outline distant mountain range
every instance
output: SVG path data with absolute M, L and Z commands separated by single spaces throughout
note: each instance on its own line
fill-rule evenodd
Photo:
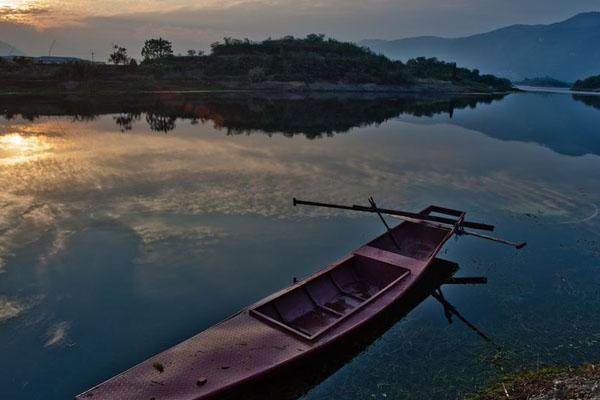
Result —
M 426 36 L 395 40 L 364 40 L 360 44 L 394 59 L 405 61 L 419 56 L 434 57 L 447 61 L 455 61 L 461 66 L 478 69 L 484 73 L 489 73 L 514 80 L 519 80 L 529 77 L 549 76 L 561 80 L 571 82 L 591 76 L 600 74 L 600 12 L 581 13 L 562 22 L 546 25 L 514 25 L 489 32 L 461 38 L 445 38 Z
M 8 55 L 17 56 L 22 56 L 25 54 L 19 50 L 15 48 L 11 45 L 7 43 L 0 41 L 0 56 L 10 56 Z

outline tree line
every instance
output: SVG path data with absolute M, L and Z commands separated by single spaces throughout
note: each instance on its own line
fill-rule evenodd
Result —
M 269 81 L 294 81 L 313 82 L 318 81 L 389 84 L 407 84 L 419 81 L 447 81 L 460 83 L 475 83 L 506 90 L 512 86 L 508 80 L 498 78 L 492 75 L 481 75 L 477 69 L 471 70 L 433 58 L 420 57 L 406 62 L 391 60 L 383 55 L 375 53 L 368 48 L 326 37 L 322 34 L 312 33 L 301 39 L 289 35 L 278 39 L 269 38 L 262 41 L 256 41 L 226 37 L 222 41 L 211 44 L 211 53 L 206 55 L 201 51 L 189 50 L 186 55 L 174 56 L 171 42 L 162 38 L 146 40 L 142 52 L 143 59 L 142 64 L 157 67 L 162 71 L 178 73 L 195 70 L 208 79 L 219 80 L 243 78 L 251 82 Z M 132 64 L 125 49 L 115 45 L 114 50 L 109 59 L 111 63 L 118 65 Z

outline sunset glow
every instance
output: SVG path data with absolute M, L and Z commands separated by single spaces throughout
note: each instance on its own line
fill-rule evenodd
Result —
M 18 0 L 0 0 L 0 8 L 15 8 L 19 6 L 22 2 Z
M 42 136 L 23 136 L 20 134 L 16 133 L 0 137 L 0 164 L 14 164 L 42 157 L 47 150 L 51 147 L 47 139 Z
M 24 139 L 20 136 L 18 135 L 13 135 L 10 139 L 11 143 L 16 146 L 20 146 L 24 143 Z
M 84 18 L 97 17 L 108 17 L 118 15 L 129 15 L 138 13 L 159 12 L 168 12 L 184 8 L 189 9 L 221 8 L 229 6 L 230 2 L 223 2 L 205 1 L 200 4 L 184 0 L 179 0 L 172 2 L 167 6 L 162 2 L 153 0 L 147 1 L 132 1 L 124 3 L 110 0 L 110 1 L 97 2 L 88 0 L 77 1 L 71 0 L 0 0 L 0 21 L 12 21 L 34 26 L 40 28 L 76 25 L 82 25 Z M 241 1 L 234 4 L 245 3 Z

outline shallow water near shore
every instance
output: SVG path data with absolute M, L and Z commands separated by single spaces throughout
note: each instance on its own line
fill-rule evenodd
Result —
M 5 399 L 66 399 L 189 337 L 255 301 L 341 257 L 384 230 L 377 217 L 323 209 L 292 207 L 291 198 L 362 205 L 372 195 L 381 207 L 416 211 L 432 204 L 467 210 L 468 219 L 497 225 L 494 235 L 530 244 L 521 251 L 471 237 L 450 240 L 439 255 L 460 265 L 458 276 L 487 276 L 488 285 L 442 287 L 447 300 L 494 342 L 486 342 L 456 318 L 449 324 L 439 303 L 429 297 L 361 353 L 303 395 L 303 399 L 426 398 L 452 399 L 474 390 L 502 374 L 520 369 L 600 361 L 600 130 L 600 104 L 597 96 L 531 93 L 436 98 L 368 95 L 269 95 L 162 93 L 133 98 L 0 97 L 0 308 L 0 386 Z

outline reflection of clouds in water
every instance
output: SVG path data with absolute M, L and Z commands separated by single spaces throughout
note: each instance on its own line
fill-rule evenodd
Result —
M 145 264 L 155 263 L 162 265 L 162 261 L 181 257 L 192 258 L 205 251 L 207 247 L 223 238 L 223 233 L 217 232 L 213 227 L 198 225 L 189 225 L 170 221 L 151 219 L 146 219 L 142 222 L 132 222 L 132 228 L 137 234 L 141 238 L 143 247 L 140 251 L 141 256 L 137 261 Z
M 0 295 L 0 322 L 16 317 L 29 309 L 31 305 L 15 299 L 9 299 Z
M 545 183 L 536 183 L 513 181 L 510 184 L 510 194 L 504 195 L 503 208 L 511 212 L 522 215 L 533 216 L 537 218 L 544 218 L 545 223 L 555 223 L 564 224 L 581 223 L 593 221 L 598 215 L 598 208 L 590 199 L 587 195 L 581 191 L 577 193 L 570 191 L 561 192 L 553 188 L 548 187 Z
M 67 241 L 75 231 L 69 229 L 57 229 L 52 233 L 55 233 L 46 252 L 40 256 L 39 260 L 41 264 L 46 264 L 49 260 L 51 258 L 59 254 L 66 247 Z
M 159 242 L 175 238 L 186 240 L 204 240 L 218 236 L 211 227 L 197 226 L 184 227 L 178 225 L 173 227 L 164 221 L 148 221 L 139 224 L 135 224 L 131 227 L 139 236 L 142 240 L 144 245 L 148 246 Z
M 53 324 L 49 329 L 46 335 L 47 339 L 43 347 L 51 347 L 69 344 L 67 342 L 69 330 L 71 326 L 71 323 L 67 321 L 57 323 Z
M 271 215 L 333 215 L 337 211 L 313 208 L 291 209 L 291 197 L 337 202 L 360 203 L 373 194 L 381 206 L 411 208 L 426 206 L 434 198 L 442 205 L 449 205 L 439 194 L 453 192 L 461 207 L 502 208 L 518 213 L 542 210 L 545 215 L 572 217 L 572 213 L 581 208 L 582 201 L 576 193 L 558 189 L 550 174 L 539 173 L 524 177 L 515 175 L 529 162 L 521 153 L 507 163 L 503 157 L 514 149 L 514 145 L 494 141 L 481 135 L 452 126 L 426 127 L 396 122 L 377 128 L 358 129 L 355 134 L 335 138 L 335 142 L 265 137 L 261 135 L 231 138 L 222 136 L 207 126 L 178 128 L 177 135 L 135 134 L 104 131 L 102 117 L 97 122 L 86 124 L 62 121 L 65 135 L 39 135 L 37 140 L 43 143 L 43 156 L 10 165 L 0 165 L 0 184 L 5 190 L 0 196 L 0 268 L 3 259 L 49 232 L 54 236 L 47 258 L 61 249 L 70 233 L 66 219 L 85 221 L 93 213 L 98 216 L 109 215 L 123 221 L 130 220 L 147 247 L 151 242 L 212 241 L 217 234 L 204 227 L 183 227 L 167 220 L 138 223 L 133 216 L 142 214 L 160 214 L 185 215 L 211 213 Z M 39 132 L 56 130 L 55 121 L 28 123 L 23 129 L 10 122 L 11 130 Z M 539 158 L 540 167 L 553 167 L 556 160 Z
M 33 197 L 27 196 L 19 196 L 8 193 L 0 193 L 0 273 L 3 269 L 6 258 L 14 255 L 17 250 L 33 243 L 41 238 L 51 230 L 54 226 L 56 218 L 61 214 L 56 208 L 43 203 L 36 203 Z
M 0 296 L 0 323 L 7 320 L 20 316 L 27 312 L 38 304 L 42 300 L 43 296 L 32 296 L 24 298 L 18 298 L 12 297 Z

